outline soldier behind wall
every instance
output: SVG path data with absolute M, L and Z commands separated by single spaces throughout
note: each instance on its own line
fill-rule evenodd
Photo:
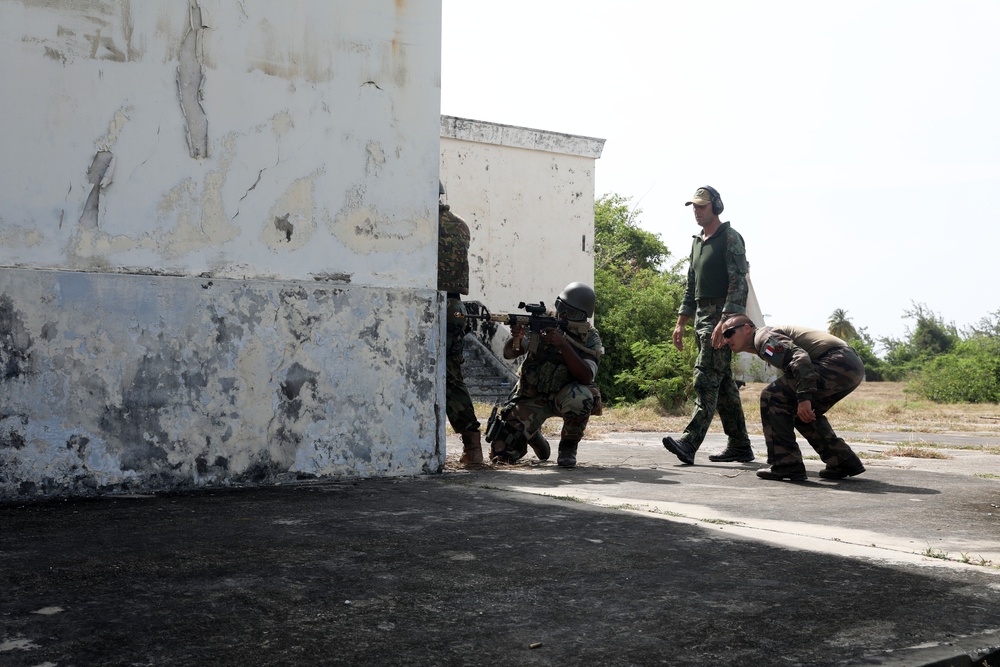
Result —
M 468 225 L 461 217 L 452 212 L 445 202 L 446 193 L 443 183 L 439 182 L 438 290 L 446 293 L 446 416 L 453 429 L 460 435 L 464 447 L 459 463 L 475 465 L 484 463 L 481 442 L 480 423 L 475 414 L 472 398 L 462 373 L 464 337 L 467 322 L 465 308 L 460 296 L 469 294 L 469 264 L 468 255 L 471 237 Z

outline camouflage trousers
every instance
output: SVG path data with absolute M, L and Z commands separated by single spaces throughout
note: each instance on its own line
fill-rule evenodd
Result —
M 697 450 L 703 441 L 714 416 L 717 411 L 730 447 L 741 449 L 751 447 L 747 430 L 739 390 L 735 383 L 731 369 L 732 351 L 727 347 L 714 349 L 711 341 L 712 331 L 720 320 L 723 304 L 703 306 L 696 311 L 695 330 L 698 351 L 693 377 L 695 407 L 693 415 L 684 432 L 683 438 Z
M 554 416 L 563 417 L 563 424 L 560 435 L 560 441 L 578 442 L 583 436 L 594 405 L 594 395 L 588 386 L 575 382 L 570 382 L 553 394 L 542 394 L 531 396 L 517 394 L 503 407 L 510 410 L 506 414 L 506 421 L 524 435 L 524 446 L 540 429 L 547 419 Z
M 445 401 L 447 418 L 453 429 L 458 433 L 480 430 L 480 423 L 476 417 L 472 398 L 462 373 L 464 337 L 466 324 L 464 304 L 458 299 L 448 299 L 447 308 L 446 337 L 446 392 Z
M 864 366 L 855 351 L 850 347 L 833 348 L 812 363 L 818 374 L 816 391 L 812 395 L 811 404 L 817 419 L 807 423 L 797 417 L 798 399 L 794 385 L 785 377 L 781 377 L 763 390 L 760 399 L 761 418 L 768 454 L 768 462 L 783 472 L 805 472 L 802 455 L 795 437 L 795 430 L 802 434 L 828 467 L 853 467 L 860 464 L 860 460 L 846 442 L 837 436 L 824 415 L 838 402 L 852 392 L 864 380 Z

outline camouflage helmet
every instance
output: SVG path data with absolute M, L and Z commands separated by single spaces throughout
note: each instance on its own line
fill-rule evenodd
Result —
M 593 317 L 596 303 L 596 295 L 593 288 L 583 283 L 577 282 L 568 284 L 556 300 L 556 308 L 558 309 L 561 303 L 585 314 L 583 319 Z

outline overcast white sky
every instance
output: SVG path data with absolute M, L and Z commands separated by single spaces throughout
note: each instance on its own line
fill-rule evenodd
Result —
M 641 227 L 660 235 L 676 260 L 685 257 L 698 230 L 686 201 L 701 183 L 717 187 L 727 207 L 723 215 L 745 238 L 756 294 L 769 323 L 790 323 L 824 328 L 833 309 L 844 308 L 852 322 L 876 337 L 901 337 L 912 322 L 902 317 L 915 301 L 962 328 L 999 309 L 996 286 L 1000 212 L 1000 15 L 999 0 L 848 0 L 844 1 L 650 0 L 443 0 L 442 114 L 607 139 L 603 155 L 597 162 L 596 196 L 611 192 L 630 197 L 642 210 Z

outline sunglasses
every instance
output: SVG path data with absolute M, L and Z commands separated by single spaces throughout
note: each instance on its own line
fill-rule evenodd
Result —
M 745 325 L 738 325 L 729 328 L 723 331 L 722 334 L 723 338 L 728 340 L 732 337 L 737 330 L 741 329 Z

